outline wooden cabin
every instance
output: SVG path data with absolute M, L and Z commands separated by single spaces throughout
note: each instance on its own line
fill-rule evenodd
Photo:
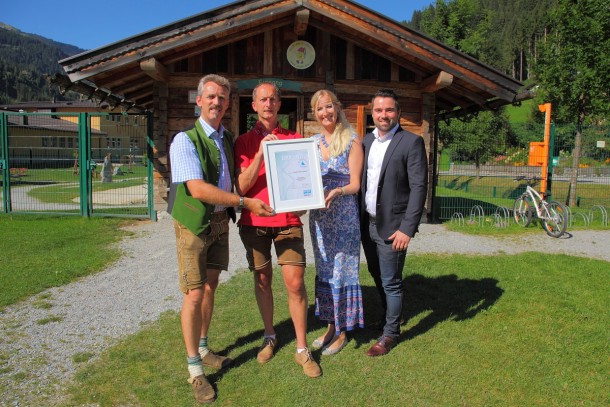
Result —
M 402 110 L 401 125 L 424 138 L 429 152 L 433 151 L 435 119 L 439 116 L 457 116 L 485 109 L 494 109 L 529 97 L 528 92 L 521 92 L 521 83 L 466 55 L 408 28 L 400 23 L 351 1 L 343 0 L 250 0 L 234 2 L 60 61 L 67 75 L 55 77 L 54 82 L 60 89 L 77 91 L 95 100 L 107 103 L 114 109 L 132 112 L 153 112 L 153 132 L 156 198 L 165 198 L 170 174 L 167 159 L 168 141 L 172 135 L 192 125 L 196 116 L 194 98 L 198 81 L 204 74 L 217 73 L 230 79 L 232 86 L 231 106 L 225 117 L 224 125 L 236 135 L 247 131 L 248 115 L 252 115 L 251 96 L 253 87 L 261 81 L 274 81 L 282 90 L 282 108 L 280 112 L 291 128 L 307 136 L 317 131 L 309 103 L 313 93 L 322 88 L 331 89 L 338 95 L 348 118 L 360 136 L 372 128 L 369 104 L 372 95 L 380 88 L 392 88 L 399 96 Z M 429 193 L 427 208 L 430 215 L 432 193 Z M 430 156 L 430 176 L 435 175 Z

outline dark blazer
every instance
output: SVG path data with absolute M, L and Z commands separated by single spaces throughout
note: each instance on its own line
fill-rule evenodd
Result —
M 405 130 L 399 127 L 392 139 L 383 159 L 377 193 L 376 212 L 376 226 L 380 237 L 387 238 L 397 230 L 399 230 L 412 238 L 417 232 L 424 208 L 427 191 L 428 169 L 427 157 L 423 138 Z M 369 216 L 366 210 L 365 196 L 367 185 L 367 177 L 368 159 L 371 146 L 375 138 L 372 133 L 367 133 L 363 139 L 364 157 L 364 167 L 362 176 L 360 209 L 362 226 L 368 225 Z

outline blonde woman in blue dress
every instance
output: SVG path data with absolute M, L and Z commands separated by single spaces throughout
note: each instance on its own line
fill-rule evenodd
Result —
M 313 136 L 319 149 L 322 178 L 325 191 L 326 208 L 310 211 L 309 222 L 316 267 L 315 290 L 315 314 L 328 325 L 326 332 L 312 343 L 312 349 L 322 349 L 322 355 L 333 355 L 340 351 L 347 343 L 346 332 L 364 326 L 362 294 L 358 275 L 360 259 L 360 233 L 357 195 L 360 189 L 361 174 L 363 166 L 363 148 L 360 140 L 351 127 L 335 94 L 327 90 L 320 90 L 313 95 L 311 102 L 312 112 L 321 129 L 320 133 Z

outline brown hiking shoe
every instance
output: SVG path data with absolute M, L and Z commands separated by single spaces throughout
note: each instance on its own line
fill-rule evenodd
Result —
M 262 364 L 266 363 L 273 357 L 274 353 L 274 349 L 276 345 L 277 341 L 276 339 L 265 337 L 262 344 L 258 350 L 257 359 L 258 363 Z
M 300 353 L 295 353 L 295 362 L 299 365 L 303 367 L 304 374 L 311 378 L 317 377 L 321 375 L 321 370 L 319 366 L 312 356 L 309 350 L 307 349 Z
M 202 363 L 204 367 L 210 367 L 216 369 L 223 369 L 228 367 L 233 364 L 233 359 L 213 353 L 212 351 L 208 351 L 205 355 L 201 354 L 202 359 Z
M 194 378 L 189 378 L 188 381 L 191 385 L 193 390 L 193 395 L 197 402 L 202 403 L 210 403 L 214 401 L 216 397 L 216 394 L 213 388 L 204 375 L 201 375 Z

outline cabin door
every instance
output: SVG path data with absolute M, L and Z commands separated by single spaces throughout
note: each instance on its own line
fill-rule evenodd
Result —
M 303 115 L 298 113 L 303 111 L 303 96 L 283 96 L 281 107 L 278 113 L 278 121 L 283 128 L 286 128 L 303 134 Z M 252 96 L 240 96 L 239 101 L 239 134 L 242 134 L 252 129 L 257 120 L 257 115 L 252 108 Z

